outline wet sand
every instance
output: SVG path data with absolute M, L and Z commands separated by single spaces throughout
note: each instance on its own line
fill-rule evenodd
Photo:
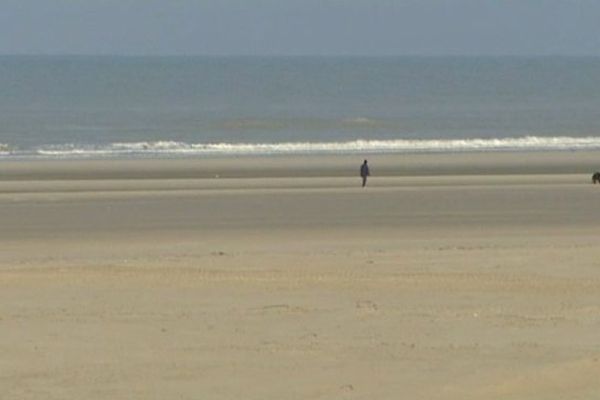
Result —
M 600 246 L 599 187 L 589 181 L 599 153 L 506 153 L 453 155 L 369 156 L 373 176 L 364 190 L 357 175 L 361 157 L 284 157 L 181 160 L 3 162 L 0 166 L 0 385 L 7 398 L 32 399 L 198 399 L 321 399 L 325 398 L 374 399 L 533 399 L 594 398 L 600 394 Z

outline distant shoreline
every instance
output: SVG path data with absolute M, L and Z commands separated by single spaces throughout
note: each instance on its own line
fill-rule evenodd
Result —
M 0 160 L 5 159 L 79 159 L 83 160 L 120 159 L 169 159 L 201 157 L 276 156 L 303 156 L 372 155 L 449 154 L 487 153 L 504 152 L 600 151 L 600 137 L 569 137 L 565 136 L 553 137 L 523 136 L 525 137 L 487 138 L 404 139 L 359 139 L 343 141 L 330 141 L 312 142 L 308 141 L 257 143 L 251 142 L 191 143 L 169 140 L 163 140 L 101 144 L 73 145 L 75 144 L 48 145 L 27 149 L 16 148 L 6 143 L 0 143 Z M 367 126 L 376 123 L 369 119 L 363 118 L 351 122 Z

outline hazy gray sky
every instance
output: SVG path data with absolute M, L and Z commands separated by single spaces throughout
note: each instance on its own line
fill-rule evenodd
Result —
M 0 0 L 0 54 L 200 54 L 373 55 L 436 54 L 600 55 L 600 0 Z

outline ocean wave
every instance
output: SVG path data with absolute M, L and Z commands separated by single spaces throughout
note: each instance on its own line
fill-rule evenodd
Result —
M 536 151 L 567 150 L 600 150 L 600 137 L 544 137 L 528 136 L 518 138 L 407 140 L 357 140 L 341 142 L 295 142 L 273 143 L 191 143 L 172 141 L 123 142 L 104 145 L 81 145 L 71 144 L 42 146 L 30 151 L 12 151 L 8 145 L 0 145 L 0 152 L 4 155 L 17 155 L 65 158 L 76 157 L 160 156 L 227 155 L 345 154 L 370 153 L 458 152 L 489 151 Z
M 342 120 L 342 122 L 346 125 L 368 126 L 373 126 L 383 124 L 383 122 L 378 120 L 368 118 L 364 117 L 358 117 L 354 118 L 350 118 Z

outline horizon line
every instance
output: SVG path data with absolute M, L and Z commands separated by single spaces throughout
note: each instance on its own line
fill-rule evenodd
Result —
M 296 54 L 268 53 L 258 54 L 208 53 L 203 54 L 199 53 L 175 53 L 169 54 L 147 53 L 56 53 L 52 52 L 48 53 L 0 53 L 0 57 L 110 57 L 133 58 L 198 58 L 202 57 L 209 58 L 410 58 L 523 58 L 600 58 L 600 54 L 527 54 L 515 53 L 493 54 L 489 53 L 485 54 L 454 54 L 448 53 L 430 54 L 422 53 L 400 54 L 323 54 L 316 53 Z

